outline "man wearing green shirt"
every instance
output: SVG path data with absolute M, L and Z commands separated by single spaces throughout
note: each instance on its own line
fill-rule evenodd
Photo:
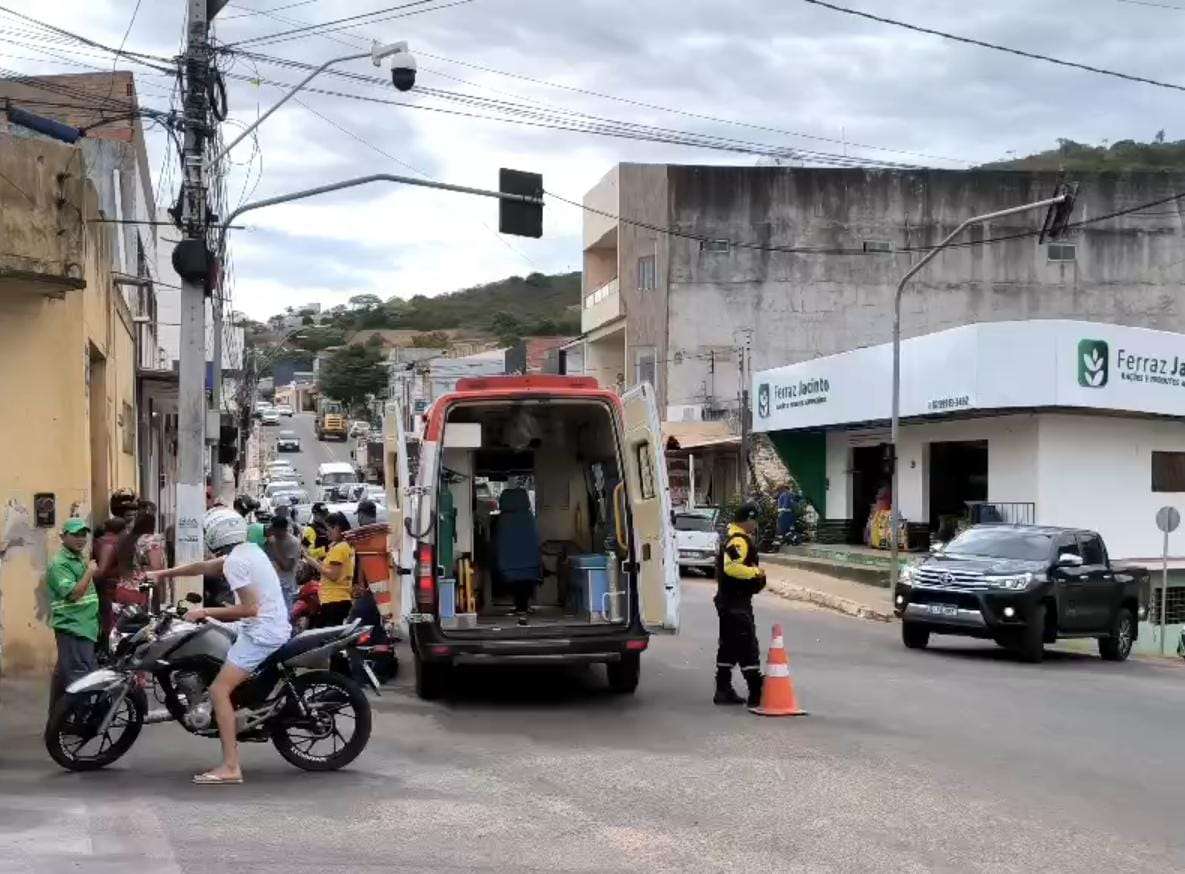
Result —
M 82 518 L 69 518 L 64 525 L 61 536 L 62 547 L 49 564 L 46 577 L 50 596 L 50 626 L 54 629 L 57 645 L 57 663 L 51 684 L 51 709 L 71 683 L 95 669 L 95 645 L 99 632 L 99 598 L 91 581 L 98 567 L 95 561 L 87 561 L 83 555 L 90 531 L 87 523 Z

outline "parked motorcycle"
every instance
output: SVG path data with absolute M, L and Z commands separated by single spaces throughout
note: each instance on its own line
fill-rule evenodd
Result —
M 199 625 L 184 621 L 186 603 L 151 616 L 130 614 L 121 619 L 121 636 L 109 666 L 93 672 L 71 684 L 50 715 L 44 738 L 48 753 L 61 767 L 76 771 L 97 770 L 115 762 L 131 748 L 145 723 L 176 721 L 193 734 L 212 738 L 218 735 L 208 689 L 223 664 L 236 633 L 233 627 L 211 619 Z M 317 668 L 336 653 L 355 644 L 369 629 L 357 623 L 299 633 L 269 656 L 233 694 L 240 742 L 272 742 L 282 757 L 295 766 L 310 771 L 338 770 L 355 760 L 369 741 L 372 717 L 368 698 L 355 682 L 342 674 Z M 147 692 L 156 683 L 166 710 L 149 713 Z

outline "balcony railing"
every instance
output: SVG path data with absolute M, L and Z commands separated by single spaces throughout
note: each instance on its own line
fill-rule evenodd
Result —
M 584 299 L 584 309 L 589 310 L 593 309 L 596 305 L 607 300 L 613 295 L 617 295 L 619 286 L 618 278 L 614 278 L 588 294 Z
M 614 278 L 586 295 L 584 299 L 581 322 L 582 331 L 587 332 L 595 329 L 621 316 L 622 312 L 618 279 Z

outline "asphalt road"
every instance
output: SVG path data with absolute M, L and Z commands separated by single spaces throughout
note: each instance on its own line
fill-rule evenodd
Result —
M 636 697 L 610 696 L 599 671 L 544 673 L 473 672 L 449 703 L 431 705 L 413 697 L 405 672 L 376 704 L 376 730 L 368 749 L 347 772 L 319 775 L 295 771 L 268 746 L 247 746 L 243 787 L 193 787 L 187 778 L 216 760 L 216 746 L 169 725 L 148 727 L 131 753 L 108 771 L 80 776 L 61 772 L 46 758 L 37 735 L 41 689 L 8 683 L 0 718 L 0 871 L 167 872 L 378 871 L 1009 871 L 1180 870 L 1185 867 L 1185 757 L 1176 745 L 1185 708 L 1185 671 L 1174 663 L 1104 663 L 1095 657 L 1052 651 L 1044 665 L 1023 665 L 989 644 L 951 639 L 921 653 L 902 649 L 897 626 L 846 618 L 761 595 L 757 611 L 763 641 L 773 621 L 784 622 L 798 694 L 811 716 L 788 720 L 767 719 L 710 704 L 714 634 L 709 583 L 687 581 L 683 635 L 653 640 Z
M 312 499 L 316 500 L 318 488 L 315 484 L 318 468 L 322 463 L 341 462 L 353 463 L 350 453 L 354 446 L 355 440 L 321 442 L 316 439 L 313 413 L 296 413 L 292 418 L 281 417 L 279 426 L 267 426 L 257 425 L 262 443 L 269 454 L 273 452 L 275 440 L 281 431 L 294 431 L 301 440 L 301 452 L 282 452 L 272 457 L 290 460 L 303 478 L 303 485 Z

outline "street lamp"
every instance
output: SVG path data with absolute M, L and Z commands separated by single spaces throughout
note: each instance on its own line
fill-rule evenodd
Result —
M 303 79 L 295 85 L 253 123 L 247 127 L 233 140 L 222 149 L 210 162 L 211 167 L 216 165 L 240 142 L 248 136 L 276 111 L 313 79 L 329 67 L 339 63 L 367 58 L 371 59 L 374 66 L 381 67 L 383 59 L 391 57 L 392 81 L 396 89 L 406 92 L 414 86 L 417 67 L 415 59 L 408 50 L 408 45 L 406 41 L 384 44 L 374 41 L 370 51 L 338 57 L 328 60 L 312 71 Z
M 1042 242 L 1047 236 L 1056 238 L 1064 231 L 1073 207 L 1074 195 L 1069 189 L 1063 189 L 1064 193 L 1057 196 L 1011 208 L 977 216 L 965 220 L 907 271 L 898 284 L 895 292 L 892 341 L 892 398 L 891 419 L 892 471 L 891 475 L 890 592 L 890 608 L 896 608 L 896 592 L 899 576 L 899 504 L 898 459 L 900 405 L 900 346 L 901 302 L 906 283 L 969 227 L 1004 217 L 1043 208 L 1050 208 L 1041 235 Z

